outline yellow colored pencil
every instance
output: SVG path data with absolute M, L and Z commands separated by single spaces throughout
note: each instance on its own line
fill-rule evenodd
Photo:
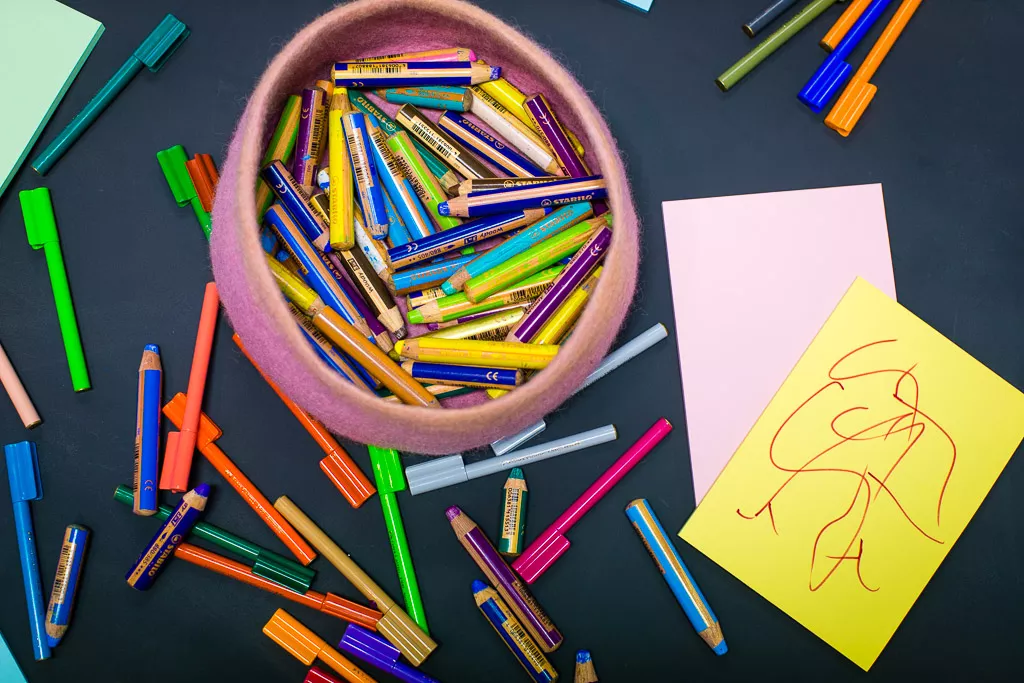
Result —
M 333 249 L 352 249 L 355 244 L 354 221 L 353 211 L 354 193 L 353 182 L 347 142 L 342 123 L 343 115 L 351 108 L 346 87 L 334 88 L 330 103 L 328 132 L 329 136 L 329 168 L 330 188 L 329 193 L 330 217 L 329 243 Z
M 556 345 L 540 345 L 515 342 L 504 342 L 420 337 L 415 339 L 403 340 L 396 343 L 395 350 L 403 359 L 474 366 L 539 370 L 545 368 L 557 354 L 560 347 Z

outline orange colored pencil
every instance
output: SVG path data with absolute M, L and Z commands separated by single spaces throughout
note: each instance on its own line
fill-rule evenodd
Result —
M 250 362 L 327 455 L 319 465 L 354 509 L 358 508 L 375 493 L 376 489 L 353 460 L 322 423 L 318 421 L 291 400 L 269 376 L 265 374 L 244 346 L 238 335 L 234 334 L 231 338 Z
M 158 488 L 179 492 L 187 490 L 192 458 L 196 447 L 197 433 L 202 402 L 212 349 L 219 305 L 219 299 L 216 284 L 210 281 L 206 286 L 188 385 L 188 401 L 186 405 L 178 439 L 178 446 L 172 457 L 165 458 Z
M 203 455 L 241 496 L 303 565 L 307 565 L 316 557 L 316 553 L 252 483 L 214 442 L 222 435 L 222 430 L 205 414 L 201 412 L 198 431 L 198 449 Z M 179 392 L 163 408 L 164 415 L 177 427 L 181 425 L 185 411 L 187 399 L 185 394 Z
M 853 0 L 840 17 L 820 42 L 819 45 L 828 52 L 831 52 L 843 39 L 851 28 L 857 21 L 867 8 L 871 4 L 872 0 Z
M 175 556 L 195 565 L 203 567 L 222 575 L 275 594 L 311 608 L 372 630 L 376 630 L 376 625 L 382 615 L 379 611 L 364 606 L 331 593 L 323 594 L 311 590 L 304 593 L 299 593 L 253 573 L 251 568 L 244 564 L 209 551 L 184 541 L 175 551 Z

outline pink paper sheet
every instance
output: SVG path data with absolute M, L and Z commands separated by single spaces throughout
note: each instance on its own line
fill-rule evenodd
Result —
M 664 202 L 663 211 L 695 497 L 698 504 L 855 278 L 861 276 L 894 299 L 896 295 L 881 184 Z

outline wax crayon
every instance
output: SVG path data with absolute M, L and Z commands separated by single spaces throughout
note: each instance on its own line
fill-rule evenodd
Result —
M 137 413 L 137 425 L 135 439 L 135 459 L 133 475 L 133 510 L 135 514 L 147 516 L 155 514 L 157 507 L 157 493 L 159 473 L 159 450 L 161 410 L 162 370 L 159 349 L 155 344 L 147 344 L 144 350 L 139 370 Z
M 520 385 L 522 381 L 522 371 L 506 369 L 408 361 L 402 364 L 403 369 L 419 382 L 486 388 L 496 387 L 509 389 Z
M 66 527 L 64 535 L 57 568 L 47 611 L 45 628 L 48 643 L 51 648 L 57 647 L 68 628 L 81 573 L 90 530 L 82 526 L 73 524 Z
M 328 95 L 322 88 L 304 88 L 301 97 L 301 109 L 295 153 L 292 165 L 292 175 L 297 183 L 309 194 L 314 183 L 315 173 L 322 153 L 327 121 Z
M 555 358 L 560 348 L 556 345 L 538 345 L 513 342 L 441 339 L 426 337 L 418 337 L 396 343 L 395 350 L 403 359 L 437 363 L 457 363 L 479 367 L 512 368 L 523 369 L 543 369 Z
M 579 202 L 596 202 L 608 197 L 606 182 L 602 176 L 588 176 L 508 189 L 486 191 L 457 196 L 439 204 L 438 210 L 441 215 L 464 217 L 478 217 L 512 210 L 542 207 L 558 207 Z
M 290 174 L 281 161 L 275 160 L 261 170 L 261 175 L 269 184 L 289 216 L 302 231 L 313 246 L 320 251 L 329 250 L 329 227 L 312 203 L 309 197 Z
M 386 89 L 383 94 L 386 101 L 398 104 L 411 104 L 418 107 L 447 110 L 462 112 L 468 111 L 473 97 L 467 88 L 455 86 L 431 86 L 419 87 L 413 86 Z
M 161 527 L 137 559 L 125 577 L 129 586 L 141 591 L 151 588 L 160 572 L 165 565 L 166 561 L 189 532 L 206 505 L 210 491 L 209 484 L 202 483 L 190 491 L 186 492 L 171 516 Z
M 460 224 L 459 219 L 451 216 L 441 216 L 438 212 L 438 206 L 447 199 L 447 195 L 442 187 L 428 169 L 421 155 L 413 144 L 413 140 L 406 131 L 402 130 L 388 138 L 387 145 L 406 178 L 410 181 L 430 215 L 431 219 L 439 229 L 444 230 Z
M 395 117 L 396 122 L 409 131 L 412 137 L 418 140 L 434 152 L 448 165 L 459 174 L 467 178 L 488 178 L 496 175 L 454 138 L 435 124 L 412 105 L 406 104 L 399 109 Z
M 492 67 L 482 62 L 466 62 L 390 62 L 386 63 L 342 62 L 335 63 L 332 73 L 334 85 L 355 88 L 383 88 L 425 85 L 466 86 L 480 83 L 500 77 L 501 67 Z
M 407 313 L 407 319 L 410 323 L 445 322 L 475 313 L 495 310 L 513 304 L 525 304 L 535 299 L 550 287 L 555 278 L 565 267 L 560 264 L 556 264 L 521 280 L 516 283 L 475 302 L 470 300 L 465 292 L 449 295 L 428 303 Z
M 475 601 L 478 608 L 527 672 L 533 681 L 540 683 L 546 683 L 557 680 L 558 675 L 540 648 L 495 590 L 478 580 L 474 580 L 472 586 Z
M 364 225 L 374 239 L 383 240 L 387 236 L 388 223 L 382 188 L 379 182 L 377 168 L 371 150 L 371 144 L 366 115 L 359 111 L 345 113 L 342 120 L 355 180 L 360 205 L 363 213 Z
M 438 126 L 449 134 L 466 148 L 474 152 L 508 175 L 518 177 L 534 177 L 545 176 L 546 172 L 502 141 L 466 117 L 454 112 L 446 112 L 438 119 Z

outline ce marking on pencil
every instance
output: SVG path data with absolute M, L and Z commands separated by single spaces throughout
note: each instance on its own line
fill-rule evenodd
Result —
M 952 436 L 926 412 L 929 396 L 913 372 L 917 363 L 904 367 L 892 367 L 900 340 L 886 339 L 859 346 L 843 356 L 827 370 L 827 381 L 791 413 L 775 432 L 766 454 L 782 480 L 763 503 L 742 504 L 736 514 L 755 523 L 768 523 L 776 536 L 794 532 L 786 520 L 790 510 L 817 516 L 815 523 L 801 526 L 801 533 L 817 529 L 813 537 L 807 536 L 809 591 L 819 591 L 829 580 L 855 582 L 872 593 L 884 587 L 872 579 L 872 566 L 887 561 L 883 555 L 893 547 L 873 546 L 872 529 L 878 527 L 878 517 L 901 520 L 912 527 L 917 540 L 942 545 L 941 526 L 943 501 L 957 462 L 957 448 Z M 909 486 L 926 493 L 909 499 L 903 495 Z M 845 497 L 820 495 L 823 488 L 835 493 L 845 492 Z M 832 487 L 821 487 L 822 478 L 832 479 Z M 913 552 L 913 547 L 901 546 L 899 552 Z M 845 564 L 851 565 L 853 572 L 840 572 Z M 791 507 L 794 498 L 804 498 L 804 502 Z M 847 483 L 836 489 L 835 485 L 840 479 Z

